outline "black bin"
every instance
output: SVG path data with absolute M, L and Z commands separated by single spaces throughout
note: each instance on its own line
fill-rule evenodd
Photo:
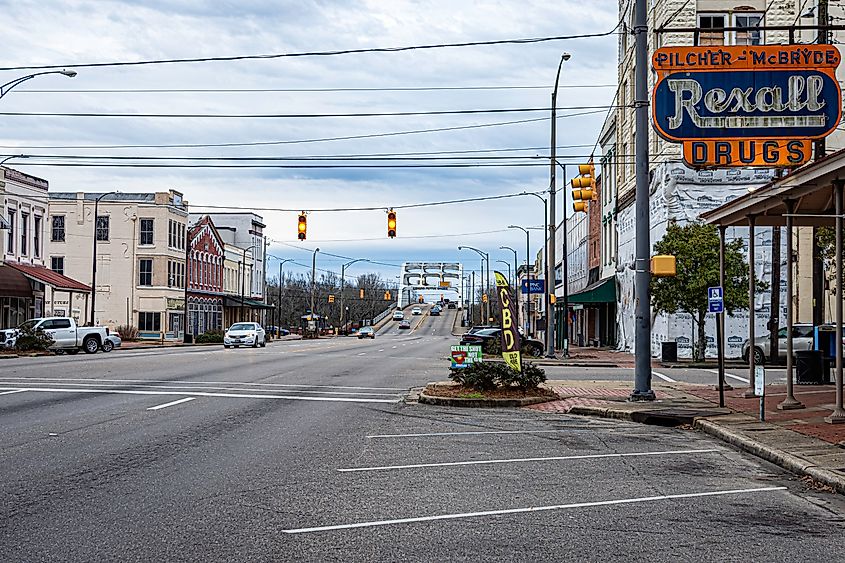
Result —
M 824 376 L 825 369 L 823 352 L 819 350 L 803 350 L 795 352 L 796 368 L 796 384 L 822 384 L 826 378 Z
M 677 362 L 678 357 L 677 352 L 677 342 L 671 341 L 661 342 L 661 358 L 663 362 Z

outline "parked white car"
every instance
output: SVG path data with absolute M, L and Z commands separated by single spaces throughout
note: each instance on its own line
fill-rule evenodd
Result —
M 266 347 L 266 333 L 259 323 L 253 322 L 242 322 L 231 325 L 224 335 L 224 348 L 244 346 L 261 347 Z
M 422 313 L 422 311 L 420 307 L 419 306 L 415 306 L 412 310 L 412 315 L 421 315 Z
M 21 329 L 29 329 L 35 332 L 42 332 L 50 336 L 54 340 L 51 350 L 63 351 L 70 354 L 76 354 L 80 349 L 91 355 L 103 347 L 109 336 L 108 329 L 104 327 L 79 327 L 74 319 L 70 317 L 49 317 L 31 319 L 26 321 L 16 329 L 6 330 L 3 340 L 5 346 L 13 348 Z

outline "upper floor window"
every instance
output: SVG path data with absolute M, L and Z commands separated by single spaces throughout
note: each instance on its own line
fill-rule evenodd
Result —
M 33 240 L 33 257 L 37 258 L 41 258 L 41 235 L 42 217 L 35 215 L 33 229 L 34 227 Z
M 762 31 L 759 29 L 762 24 L 763 15 L 759 13 L 744 13 L 742 14 L 734 14 L 734 27 L 743 28 L 743 30 L 739 30 L 735 32 L 735 45 L 759 45 L 763 44 L 762 37 Z
M 698 31 L 696 44 L 701 46 L 724 45 L 726 42 L 725 38 L 726 34 L 724 29 L 727 25 L 727 15 L 723 14 L 698 14 Z
M 50 269 L 59 274 L 64 274 L 64 256 L 52 256 L 50 260 L 50 265 L 51 263 Z
M 15 241 L 16 233 L 15 229 L 16 221 L 16 211 L 10 208 L 7 211 L 7 216 L 9 227 L 7 234 L 7 245 L 6 252 L 9 254 L 14 254 L 15 250 Z
M 97 216 L 96 221 L 96 241 L 109 241 L 109 236 L 110 216 Z
M 139 286 L 152 286 L 153 268 L 153 259 L 139 259 Z
M 21 222 L 20 226 L 21 240 L 20 252 L 22 256 L 26 256 L 28 252 L 28 240 L 29 214 L 22 212 L 21 215 Z
M 140 236 L 139 245 L 154 245 L 154 220 L 150 218 L 145 219 L 140 219 Z
M 61 215 L 56 216 L 52 216 L 52 220 L 51 241 L 56 242 L 65 242 L 65 216 Z
M 182 223 L 169 219 L 168 224 L 168 247 L 174 249 L 181 250 L 185 250 L 186 226 Z

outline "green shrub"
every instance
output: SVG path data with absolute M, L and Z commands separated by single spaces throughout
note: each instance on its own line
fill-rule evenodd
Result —
M 117 326 L 115 330 L 119 337 L 124 341 L 137 341 L 139 337 L 139 332 L 137 327 L 130 325 L 121 325 Z
M 54 341 L 51 336 L 41 331 L 33 331 L 31 327 L 20 328 L 15 344 L 15 348 L 19 351 L 46 351 L 53 345 Z
M 195 339 L 196 343 L 222 343 L 224 339 L 224 332 L 220 330 L 211 330 L 199 335 Z
M 503 362 L 484 362 L 469 364 L 466 368 L 452 369 L 450 375 L 450 379 L 464 386 L 478 390 L 491 390 L 497 387 L 517 387 L 525 389 L 532 389 L 537 387 L 546 380 L 545 371 L 532 364 L 524 361 L 522 372 L 518 372 Z

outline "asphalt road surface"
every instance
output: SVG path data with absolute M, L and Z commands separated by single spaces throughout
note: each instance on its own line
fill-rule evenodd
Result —
M 838 496 L 811 490 L 781 470 L 692 431 L 517 410 L 446 409 L 402 402 L 409 389 L 445 377 L 453 311 L 438 317 L 416 316 L 411 330 L 388 329 L 374 340 L 347 338 L 272 343 L 265 349 L 190 348 L 7 360 L 0 363 L 0 550 L 3 561 L 551 561 L 584 560 L 667 561 L 840 561 L 845 537 L 845 506 Z

